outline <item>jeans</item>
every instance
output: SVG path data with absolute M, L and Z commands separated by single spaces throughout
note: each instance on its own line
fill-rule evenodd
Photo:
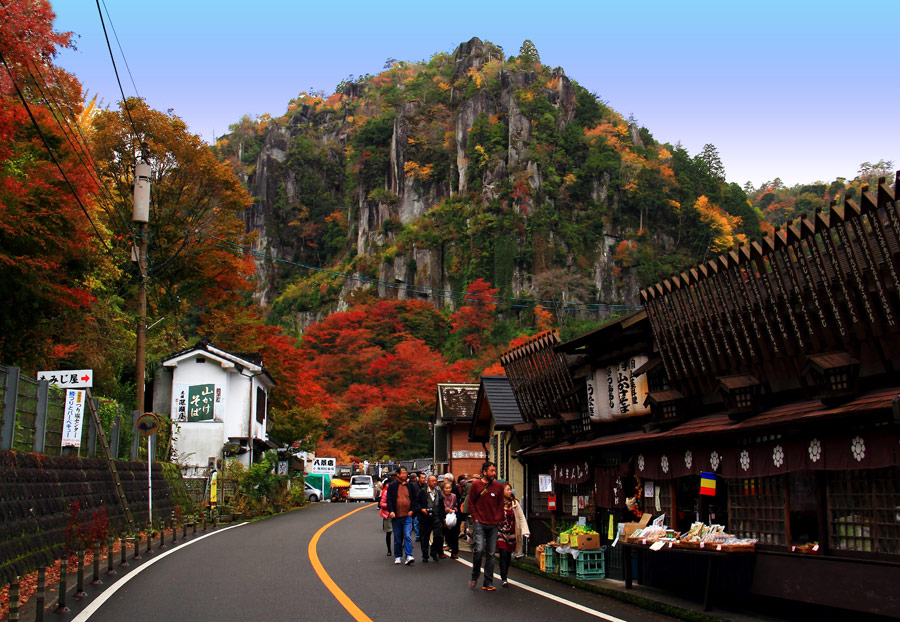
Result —
M 484 575 L 483 586 L 492 586 L 493 578 L 494 556 L 495 555 L 498 535 L 498 525 L 488 525 L 475 521 L 473 526 L 474 530 L 473 560 L 472 571 L 472 580 L 476 582 L 481 571 L 482 558 L 484 558 Z
M 412 528 L 413 518 L 408 516 L 396 516 L 392 521 L 392 525 L 394 540 L 394 558 L 402 558 L 405 550 L 406 557 L 413 557 L 413 551 Z

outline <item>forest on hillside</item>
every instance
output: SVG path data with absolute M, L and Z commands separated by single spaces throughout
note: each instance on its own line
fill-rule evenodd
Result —
M 834 187 L 749 189 L 729 184 L 713 145 L 692 156 L 679 145 L 664 144 L 558 69 L 542 65 L 536 48 L 526 41 L 515 57 L 477 38 L 423 62 L 388 61 L 383 73 L 344 80 L 333 93 L 300 93 L 280 116 L 245 117 L 211 148 L 189 131 L 183 120 L 133 97 L 103 108 L 78 80 L 55 63 L 56 52 L 72 44 L 72 33 L 55 33 L 48 1 L 4 3 L 0 11 L 0 275 L 0 364 L 19 366 L 27 376 L 44 369 L 92 369 L 105 412 L 135 409 L 135 358 L 140 270 L 132 255 L 141 232 L 132 220 L 133 167 L 139 158 L 152 166 L 148 251 L 147 382 L 162 359 L 206 337 L 225 351 L 259 353 L 276 384 L 269 397 L 272 438 L 345 458 L 403 458 L 427 454 L 436 382 L 474 381 L 485 371 L 503 373 L 497 362 L 502 351 L 543 330 L 559 329 L 564 339 L 573 337 L 634 306 L 637 288 L 751 236 L 768 226 L 760 217 L 785 218 L 839 191 Z

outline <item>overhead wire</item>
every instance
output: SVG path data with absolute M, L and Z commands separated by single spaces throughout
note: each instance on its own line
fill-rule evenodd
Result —
M 119 89 L 123 99 L 123 107 L 129 120 L 137 146 L 141 147 L 140 133 L 138 132 L 131 114 L 121 81 L 114 56 L 100 5 L 100 0 L 96 0 L 96 4 L 111 60 Z
M 627 312 L 643 308 L 639 306 L 605 303 L 582 303 L 530 298 L 517 298 L 492 295 L 472 295 L 455 291 L 414 285 L 400 281 L 391 282 L 349 273 L 326 269 L 267 255 L 261 252 L 209 234 L 197 232 L 199 236 L 210 238 L 220 243 L 213 245 L 230 251 L 235 251 L 313 271 L 372 285 L 380 285 L 388 288 L 461 301 L 477 301 L 487 304 L 515 308 L 530 308 L 534 306 L 549 310 L 576 311 L 608 309 L 615 311 Z M 549 304 L 554 306 L 544 306 Z
M 112 30 L 118 47 L 136 95 L 140 99 L 140 95 L 132 74 L 125 54 L 119 39 L 112 19 L 107 6 L 106 5 L 105 0 L 101 0 Z
M 75 119 L 71 124 L 62 107 L 52 94 L 48 82 L 36 63 L 32 63 L 33 68 L 40 78 L 40 83 L 27 65 L 23 65 L 61 131 L 66 138 L 82 165 L 97 185 L 108 212 L 112 215 L 117 213 L 114 207 L 115 199 L 111 196 L 102 179 L 88 147 L 86 138 Z M 129 229 L 127 221 L 124 228 Z
M 46 137 L 16 81 L 15 77 L 1 50 L 0 52 L 0 62 L 2 62 L 9 76 L 17 94 L 48 153 L 65 181 L 79 206 L 96 234 L 97 238 L 108 253 L 112 253 L 112 250 L 105 241 L 100 231 L 88 212 L 74 186 L 53 151 Z

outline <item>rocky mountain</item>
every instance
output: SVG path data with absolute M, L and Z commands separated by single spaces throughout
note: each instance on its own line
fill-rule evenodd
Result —
M 216 143 L 219 156 L 231 162 L 256 200 L 243 216 L 259 260 L 258 300 L 279 323 L 297 330 L 343 305 L 353 290 L 373 287 L 379 296 L 426 299 L 439 307 L 454 308 L 468 283 L 482 277 L 500 289 L 504 307 L 517 311 L 545 300 L 561 317 L 602 317 L 621 307 L 638 305 L 638 288 L 759 230 L 757 215 L 738 186 L 726 184 L 713 146 L 693 158 L 682 147 L 657 143 L 647 129 L 621 115 L 556 68 L 542 66 L 535 46 L 526 40 L 517 56 L 506 57 L 499 47 L 474 37 L 450 54 L 438 53 L 426 62 L 389 62 L 383 73 L 343 81 L 332 95 L 302 93 L 281 117 L 244 118 Z

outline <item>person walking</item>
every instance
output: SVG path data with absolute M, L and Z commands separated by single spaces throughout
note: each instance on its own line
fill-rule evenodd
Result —
M 418 501 L 422 557 L 423 563 L 428 563 L 430 556 L 436 563 L 443 550 L 442 526 L 445 514 L 442 493 L 437 487 L 437 477 L 432 475 L 427 478 L 425 487 L 420 490 Z
M 477 581 L 481 571 L 482 559 L 484 566 L 483 590 L 494 591 L 493 582 L 493 569 L 498 535 L 498 525 L 503 516 L 503 487 L 496 479 L 496 464 L 487 460 L 482 466 L 481 478 L 473 481 L 469 488 L 468 495 L 469 511 L 473 526 L 473 555 L 472 574 L 467 586 L 473 589 L 477 586 Z
M 414 499 L 418 500 L 418 496 L 422 486 L 420 484 L 420 473 L 417 471 L 413 471 L 410 475 L 409 480 L 415 495 Z M 415 541 L 420 541 L 419 522 L 416 516 L 413 520 L 412 529 Z
M 502 586 L 508 588 L 508 573 L 513 553 L 519 550 L 520 544 L 524 538 L 531 535 L 523 512 L 510 484 L 506 483 L 503 488 L 503 515 L 498 525 L 498 532 L 497 549 L 499 553 L 499 563 Z
M 380 508 L 379 513 L 383 520 L 383 531 L 385 534 L 385 541 L 387 549 L 387 555 L 391 556 L 391 544 L 392 522 L 387 507 L 387 498 L 388 485 L 396 479 L 396 475 L 392 474 L 387 483 L 388 484 L 381 487 L 379 507 Z
M 443 484 L 442 499 L 444 506 L 444 512 L 445 516 L 442 528 L 442 533 L 445 544 L 449 547 L 450 557 L 453 559 L 458 559 L 459 533 L 458 495 L 453 492 L 453 482 L 452 475 L 449 479 L 445 479 Z M 446 524 L 452 513 L 453 517 L 453 523 L 451 527 Z M 439 557 L 446 557 L 443 553 Z
M 412 523 L 416 514 L 417 506 L 416 493 L 408 479 L 408 473 L 406 467 L 399 467 L 396 473 L 397 479 L 388 486 L 386 497 L 387 508 L 391 521 L 394 540 L 394 564 L 403 564 L 403 552 L 406 556 L 406 565 L 411 565 L 416 561 L 413 555 L 412 532 Z
M 470 539 L 468 533 L 469 532 L 470 522 L 468 518 L 468 499 L 467 495 L 470 482 L 468 478 L 468 474 L 461 474 L 458 479 L 458 487 L 459 491 L 458 502 L 460 509 L 458 524 L 460 525 L 459 536 L 469 543 Z

